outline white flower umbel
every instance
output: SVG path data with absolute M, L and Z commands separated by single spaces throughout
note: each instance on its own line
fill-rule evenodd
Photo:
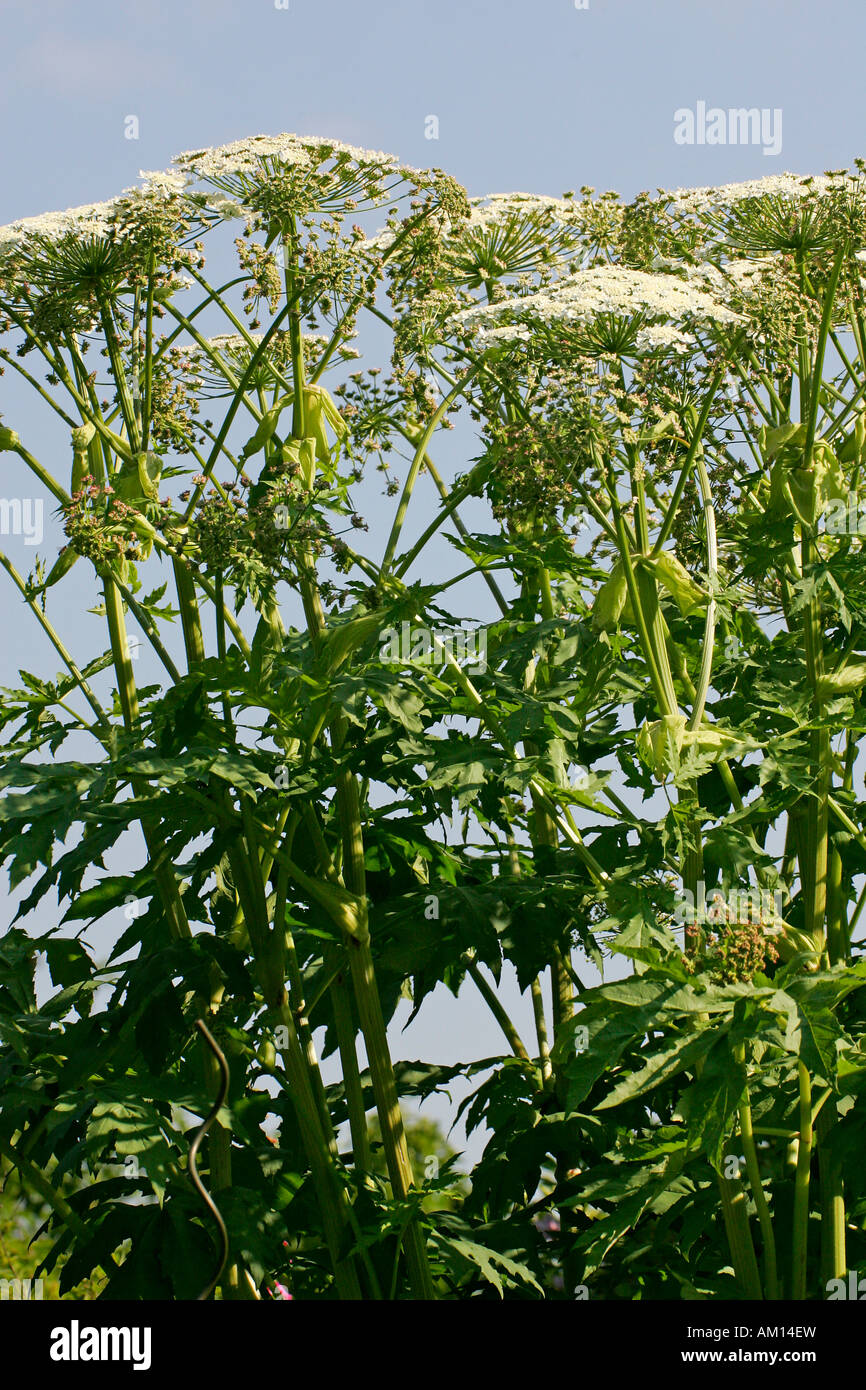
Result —
M 694 335 L 682 331 L 668 324 L 652 324 L 639 330 L 636 339 L 636 346 L 639 353 L 652 351 L 662 348 L 671 349 L 675 352 L 687 352 L 695 342 Z
M 434 212 L 429 219 L 445 240 L 456 244 L 465 241 L 468 233 L 494 231 L 516 224 L 545 224 L 560 223 L 572 225 L 580 223 L 580 205 L 572 199 L 518 192 L 487 195 L 470 200 L 471 210 L 468 218 L 455 224 L 444 212 Z M 380 253 L 389 250 L 400 229 L 389 225 L 357 245 L 359 250 Z
M 275 159 L 281 163 L 311 167 L 313 162 L 310 152 L 296 136 L 287 134 L 278 136 L 263 136 L 250 137 L 217 147 L 188 151 L 175 156 L 172 162 L 179 167 L 204 179 L 221 179 L 237 175 L 254 175 L 260 171 L 264 160 Z
M 173 164 L 204 179 L 223 180 L 239 175 L 256 176 L 269 161 L 311 169 L 332 158 L 337 162 L 398 169 L 399 165 L 395 156 L 379 151 L 371 151 L 335 140 L 317 137 L 303 137 L 288 132 L 273 136 L 261 135 L 245 138 L 222 146 L 184 152 L 174 158 Z
M 862 182 L 847 174 L 812 176 L 802 176 L 789 173 L 781 174 L 714 187 L 681 188 L 668 193 L 661 189 L 661 197 L 672 199 L 672 210 L 697 214 L 708 211 L 719 211 L 747 200 L 781 196 L 790 199 L 804 199 L 809 197 L 824 196 L 832 192 Z
M 117 207 L 119 199 L 85 205 L 63 211 L 56 211 L 22 219 L 0 229 L 0 253 L 14 249 L 35 237 L 55 241 L 70 233 L 74 233 L 82 237 L 107 235 L 111 224 L 111 218 Z
M 530 328 L 523 324 L 508 324 L 497 327 L 479 329 L 477 337 L 480 344 L 485 345 L 493 343 L 508 343 L 528 341 L 532 335 Z
M 140 193 L 168 196 L 182 193 L 190 180 L 185 173 L 173 170 L 161 171 L 140 171 L 139 177 L 142 181 L 141 189 L 134 187 L 124 191 L 133 195 Z
M 135 234 L 135 211 L 164 205 L 171 199 L 179 199 L 188 181 L 186 174 L 170 171 L 145 171 L 141 172 L 142 185 L 127 188 L 120 195 L 105 201 L 22 219 L 0 229 L 0 255 L 35 241 L 57 242 L 71 234 L 82 240 L 92 238 L 129 238 Z
M 630 318 L 638 315 L 669 322 L 734 323 L 741 317 L 712 295 L 673 275 L 648 273 L 619 266 L 602 266 L 578 272 L 539 292 L 522 297 L 510 297 L 493 304 L 481 304 L 454 313 L 453 321 L 467 329 L 491 330 L 510 320 L 543 324 L 569 323 L 588 325 L 602 314 Z
M 577 204 L 571 199 L 515 192 L 502 194 L 490 194 L 483 198 L 472 200 L 472 210 L 467 226 L 472 227 L 494 227 L 507 218 L 537 216 L 570 222 L 576 220 Z
M 285 133 L 249 137 L 219 147 L 189 151 L 177 156 L 173 162 L 178 168 L 243 204 L 248 213 L 268 224 L 282 225 L 295 218 L 308 219 L 324 213 L 339 216 L 388 201 L 396 184 L 412 177 L 391 154 L 356 147 L 336 140 Z
M 216 334 L 207 340 L 211 348 L 218 352 L 241 357 L 248 356 L 261 343 L 263 335 L 259 333 L 251 333 L 248 338 L 240 334 Z M 311 350 L 321 349 L 330 341 L 327 335 L 304 333 L 303 338 L 305 347 Z M 202 352 L 199 344 L 190 344 L 185 350 L 190 356 Z M 286 334 L 271 343 L 274 347 L 281 346 L 284 342 Z
M 719 299 L 726 302 L 734 295 L 744 299 L 753 291 L 764 275 L 778 264 L 778 258 L 771 256 L 749 258 L 730 259 L 720 265 L 707 260 L 685 269 L 690 283 Z

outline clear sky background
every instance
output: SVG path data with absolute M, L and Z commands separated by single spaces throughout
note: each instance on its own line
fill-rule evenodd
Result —
M 585 183 L 631 195 L 644 188 L 731 180 L 786 170 L 814 172 L 847 164 L 866 147 L 862 73 L 866 12 L 859 0 L 591 0 L 585 11 L 566 0 L 292 0 L 284 11 L 263 0 L 0 0 L 0 105 L 4 130 L 0 221 L 108 196 L 134 180 L 140 168 L 160 168 L 179 150 L 284 130 L 324 135 L 395 153 L 412 164 L 440 163 L 478 194 L 517 188 L 553 194 Z M 673 143 L 673 111 L 702 101 L 721 107 L 782 108 L 784 147 L 777 158 L 750 147 L 686 148 Z M 439 142 L 424 140 L 425 116 L 439 115 Z M 124 139 L 124 117 L 139 117 L 140 140 Z
M 140 170 L 161 169 L 179 151 L 282 130 L 324 136 L 394 153 L 412 165 L 441 165 L 474 194 L 516 190 L 555 194 L 587 184 L 631 197 L 643 189 L 726 182 L 788 171 L 810 174 L 847 166 L 866 150 L 863 66 L 866 8 L 862 0 L 589 0 L 585 9 L 568 0 L 295 0 L 282 9 L 271 0 L 0 0 L 0 117 L 3 132 L 0 222 L 106 198 L 135 182 Z M 449 1062 L 501 1052 L 500 1034 L 468 985 L 457 1002 L 441 987 L 406 1034 L 392 1028 L 395 1055 Z M 674 111 L 707 106 L 781 109 L 782 151 L 768 157 L 759 145 L 681 146 L 674 141 Z M 19 664 L 52 676 L 58 665 L 10 588 L 1 590 L 0 685 L 16 685 Z M 36 453 L 57 445 L 9 372 L 0 384 L 0 411 Z M 84 590 L 76 580 L 53 613 L 72 647 L 95 640 L 99 619 L 82 615 Z M 27 495 L 28 487 L 8 454 L 2 456 L 3 496 Z M 32 568 L 34 550 L 14 535 L 1 540 L 20 569 Z M 530 1039 L 531 1010 L 513 988 L 504 996 Z M 29 922 L 37 932 L 52 926 L 57 913 L 46 905 Z M 48 526 L 44 554 L 54 555 L 58 530 Z M 382 515 L 366 513 L 374 533 L 387 519 Z M 438 140 L 426 139 L 433 115 L 438 121 Z M 451 445 L 451 470 L 466 463 Z M 447 1114 L 436 1101 L 424 1113 Z

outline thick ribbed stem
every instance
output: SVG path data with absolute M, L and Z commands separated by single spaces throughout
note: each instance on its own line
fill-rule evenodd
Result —
M 341 968 L 332 981 L 329 992 L 333 1010 L 346 1098 L 349 1114 L 353 1165 L 360 1174 L 372 1173 L 372 1160 L 360 1072 L 356 1048 L 356 1039 L 349 992 L 344 974 Z M 344 960 L 344 951 L 340 949 L 340 960 Z
M 316 1102 L 310 1084 L 307 1067 L 289 1004 L 283 1004 L 278 1013 L 288 1041 L 281 1050 L 291 1094 L 316 1190 L 340 1299 L 359 1301 L 363 1296 L 353 1260 L 346 1253 L 350 1243 L 349 1202 L 346 1190 L 339 1178 L 321 1128 Z
M 841 1164 L 830 1148 L 836 1117 L 829 1101 L 819 1113 L 815 1127 L 819 1159 L 821 1211 L 821 1258 L 822 1280 L 825 1286 L 829 1280 L 846 1276 L 847 1270 L 845 1195 Z
M 813 1140 L 811 1079 L 808 1070 L 802 1062 L 798 1062 L 799 1102 L 799 1138 L 796 1165 L 792 1233 L 791 1299 L 801 1301 L 806 1297 L 810 1176 Z
M 763 1297 L 760 1273 L 750 1228 L 745 1194 L 742 1184 L 718 1173 L 717 1177 L 727 1238 L 735 1276 L 747 1298 L 760 1301 Z
M 367 1051 L 389 1176 L 395 1198 L 405 1199 L 414 1185 L 400 1106 L 376 981 L 367 930 L 361 934 L 348 938 L 347 943 L 355 994 Z M 417 1223 L 412 1220 L 404 1233 L 404 1244 L 410 1280 L 415 1299 L 432 1300 L 436 1295 L 427 1258 L 424 1236 Z
M 753 1133 L 752 1118 L 748 1088 L 747 1086 L 738 1109 L 741 1136 L 749 1181 L 756 1208 L 763 1241 L 764 1273 L 764 1285 L 767 1299 L 776 1301 L 779 1295 L 775 1238 L 772 1219 L 761 1179 L 758 1155 Z M 735 1059 L 745 1066 L 745 1045 L 741 1043 L 734 1048 Z

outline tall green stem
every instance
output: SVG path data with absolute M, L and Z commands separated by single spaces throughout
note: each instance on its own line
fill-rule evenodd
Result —
M 350 1239 L 349 1203 L 347 1192 L 340 1179 L 322 1131 L 316 1102 L 310 1083 L 306 1062 L 290 1007 L 287 1002 L 279 1008 L 279 1015 L 287 1041 L 281 1050 L 292 1097 L 313 1179 L 340 1298 L 344 1300 L 359 1300 L 363 1297 L 354 1261 L 348 1254 Z
M 760 1273 L 749 1224 L 746 1198 L 742 1184 L 719 1174 L 717 1175 L 725 1227 L 735 1275 L 747 1298 L 761 1302 L 763 1295 Z
M 764 1281 L 767 1299 L 776 1301 L 779 1296 L 775 1239 L 772 1219 L 762 1183 L 757 1150 L 754 1138 L 750 1100 L 747 1086 L 738 1109 L 741 1136 L 749 1181 L 763 1239 Z M 745 1045 L 741 1043 L 734 1047 L 735 1060 L 745 1066 Z
M 792 1230 L 791 1299 L 802 1302 L 806 1297 L 807 1257 L 808 1251 L 809 1193 L 813 1138 L 811 1079 L 804 1062 L 798 1061 L 799 1118 L 799 1134 L 796 1166 Z
M 846 1276 L 847 1271 L 846 1222 L 845 1194 L 841 1163 L 832 1149 L 832 1138 L 836 1123 L 836 1117 L 829 1102 L 820 1110 L 815 1127 L 818 1151 L 821 1204 L 821 1276 L 825 1287 L 829 1280 Z
M 396 1198 L 406 1199 L 414 1183 L 370 946 L 365 891 L 364 849 L 357 780 L 347 768 L 337 773 L 336 794 L 343 847 L 344 874 L 348 888 L 356 895 L 362 920 L 356 934 L 344 933 L 355 997 L 364 1038 L 390 1181 Z M 293 223 L 284 228 L 287 298 L 290 304 L 290 334 L 294 388 L 292 437 L 303 438 L 306 431 L 304 361 L 297 273 L 298 243 Z M 416 1220 L 412 1220 L 403 1238 L 409 1276 L 415 1298 L 435 1299 L 435 1290 L 430 1272 L 424 1236 Z M 309 554 L 302 565 L 302 594 L 312 642 L 318 646 L 325 626 L 312 558 Z M 334 750 L 341 748 L 345 739 L 344 721 L 338 716 L 330 727 Z M 353 1103 L 360 1124 L 357 1094 Z M 395 544 L 399 526 L 392 533 Z M 350 1069 L 346 1084 L 353 1082 Z

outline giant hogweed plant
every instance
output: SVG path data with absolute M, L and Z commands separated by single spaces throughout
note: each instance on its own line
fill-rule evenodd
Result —
M 188 1170 L 188 1125 L 210 1111 L 219 1076 L 194 1024 L 204 1018 L 229 1060 L 231 1085 L 199 1164 L 229 1230 L 220 1296 L 252 1299 L 289 1284 L 295 1298 L 818 1298 L 863 1257 L 861 964 L 855 942 L 866 862 L 857 766 L 866 652 L 856 500 L 866 441 L 862 263 L 866 208 L 861 172 L 663 194 L 470 199 L 450 177 L 332 142 L 285 136 L 190 153 L 114 201 L 16 224 L 0 233 L 3 364 L 53 415 L 69 463 L 48 467 L 16 432 L 12 390 L 0 441 L 56 499 L 68 544 L 25 577 L 3 556 L 8 578 L 55 649 L 63 671 L 5 693 L 2 850 L 22 905 L 1 941 L 2 1155 L 47 1204 L 61 1291 L 96 1277 L 105 1297 L 196 1298 L 212 1277 L 219 1247 Z M 453 1066 L 392 1062 L 386 1025 L 402 997 L 419 1009 L 438 984 L 479 994 L 503 1033 L 504 1055 Z M 475 1082 L 463 1112 L 490 1133 L 467 1189 L 454 1172 L 412 1171 L 400 1103 L 445 1089 L 456 1075 Z M 454 626 L 448 590 L 473 578 L 500 614 L 485 626 L 486 661 L 473 668 L 434 634 L 432 658 L 383 644 L 383 634 Z M 101 591 L 106 651 L 73 655 L 50 615 L 74 565 L 89 567 Z M 371 467 L 397 502 L 383 551 L 371 554 L 355 497 Z M 459 409 L 474 423 L 475 455 L 449 484 L 434 462 L 441 432 Z M 534 1037 L 520 1035 L 498 988 L 507 962 L 531 997 Z M 373 325 L 391 332 L 391 371 L 346 369 Z M 236 236 L 237 272 L 212 284 L 203 248 L 225 228 Z M 97 961 L 87 926 L 133 903 L 105 961 Z M 20 923 L 46 897 L 65 910 L 58 926 L 35 938 Z M 154 683 L 138 687 L 128 629 L 148 647 Z M 456 553 L 455 575 L 424 561 L 443 536 Z M 111 873 L 104 856 L 136 844 L 140 868 Z M 341 1079 L 326 1085 L 315 1043 L 321 1028 Z M 462 844 L 440 833 L 455 796 L 464 813 Z M 54 989 L 37 1002 L 33 969 L 44 952 Z M 490 530 L 469 529 L 459 508 L 486 504 Z M 388 209 L 379 234 L 350 221 Z M 591 988 L 581 957 L 613 979 Z

